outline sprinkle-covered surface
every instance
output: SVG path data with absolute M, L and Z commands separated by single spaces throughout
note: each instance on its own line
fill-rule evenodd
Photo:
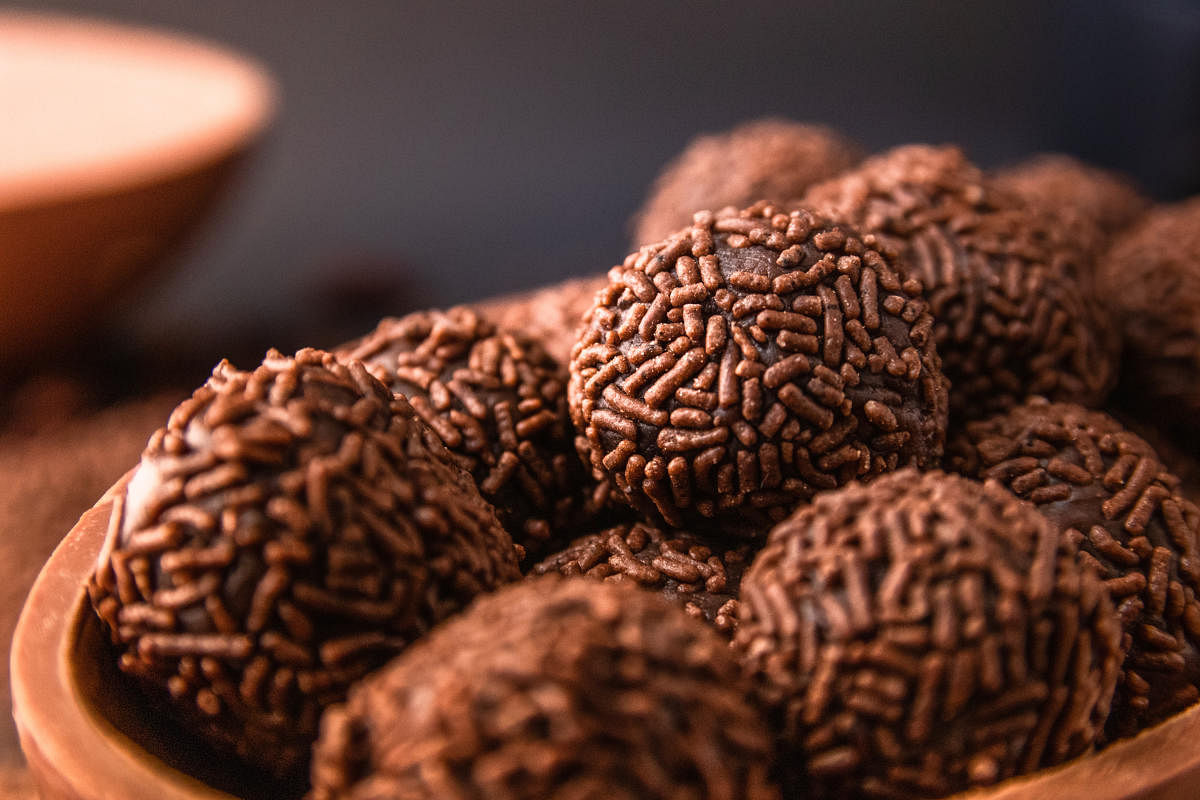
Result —
M 937 472 L 902 471 L 821 495 L 776 528 L 742 580 L 740 624 L 734 642 L 780 729 L 780 763 L 787 765 L 791 796 L 809 798 L 934 798 L 1060 763 L 1090 750 L 1102 730 L 1120 663 L 1120 629 L 1102 582 L 1079 564 L 1076 546 L 1030 506 L 1001 488 Z
M 170 705 L 199 733 L 262 769 L 283 776 L 305 766 L 322 708 L 343 698 L 347 687 L 479 594 L 519 577 L 514 545 L 472 483 L 404 399 L 395 396 L 356 362 L 344 364 L 319 351 L 304 349 L 291 358 L 272 351 L 254 372 L 243 372 L 222 361 L 208 382 L 174 410 L 167 425 L 153 434 L 125 493 L 115 504 L 109 533 L 88 588 L 95 608 L 116 646 L 120 668 Z
M 345 705 L 326 713 L 314 755 L 312 800 L 375 800 L 379 798 L 486 800 L 679 800 L 683 799 L 774 800 L 780 796 L 769 775 L 773 757 L 772 740 L 760 712 L 750 703 L 747 685 L 724 639 L 665 599 L 631 584 L 543 577 L 488 595 L 356 688 Z
M 586 440 L 593 469 L 605 474 L 635 508 L 674 527 L 721 527 L 753 538 L 815 493 L 907 465 L 936 466 L 941 456 L 947 413 L 946 389 L 932 335 L 933 323 L 918 280 L 903 280 L 888 259 L 850 229 L 800 210 L 789 214 L 765 203 L 741 212 L 698 213 L 693 226 L 660 243 L 642 248 L 610 271 L 610 285 L 599 293 L 571 356 L 569 397 L 572 419 Z

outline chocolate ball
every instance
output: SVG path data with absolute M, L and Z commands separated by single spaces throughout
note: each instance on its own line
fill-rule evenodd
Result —
M 125 492 L 114 505 L 113 522 L 88 587 L 92 602 L 119 653 L 119 667 L 172 707 L 203 736 L 266 771 L 283 776 L 304 768 L 324 706 L 343 699 L 348 687 L 479 594 L 519 578 L 514 545 L 470 480 L 402 397 L 394 396 L 359 363 L 343 364 L 321 351 L 303 350 L 290 358 L 272 350 L 254 372 L 242 372 L 224 362 L 151 438 Z
M 910 145 L 895 149 L 807 192 L 806 204 L 878 236 L 883 244 L 902 256 L 907 273 L 923 282 L 935 322 L 935 337 L 945 373 L 951 383 L 950 403 L 952 420 L 982 417 L 1011 407 L 1032 393 L 1094 405 L 1102 401 L 1115 380 L 1117 342 L 1115 331 L 1095 298 L 1091 265 L 1083 263 L 1084 247 L 1066 247 L 1052 220 L 1024 209 L 1011 195 L 993 190 L 957 148 Z
M 728 131 L 696 137 L 656 178 L 649 196 L 634 219 L 634 247 L 658 241 L 689 224 L 695 211 L 731 206 L 741 208 L 762 200 L 775 201 L 786 210 L 799 207 L 799 199 L 810 185 L 829 178 L 857 164 L 863 156 L 859 146 L 828 127 L 774 118 L 766 118 L 745 122 Z
M 771 737 L 725 640 L 663 598 L 630 585 L 544 577 L 488 595 L 352 691 L 347 704 L 327 711 L 314 755 L 312 800 L 366 800 L 370 798 L 523 800 L 716 798 L 763 800 L 779 798 L 769 777 L 773 756 Z
M 474 306 L 484 318 L 500 328 L 519 331 L 535 340 L 557 361 L 564 364 L 569 361 L 571 349 L 575 341 L 575 333 L 584 315 L 591 306 L 595 294 L 607 284 L 607 274 L 599 274 L 573 279 L 514 297 L 506 297 Z
M 903 470 L 865 485 L 858 484 L 824 494 L 777 526 L 743 578 L 740 621 L 734 642 L 781 729 L 780 762 L 795 769 L 788 779 L 795 796 L 809 798 L 934 798 L 1066 761 L 1090 749 L 1102 730 L 1119 667 L 1119 627 L 1103 583 L 1079 563 L 1077 547 L 1035 510 L 1001 488 L 934 471 Z
M 1148 198 L 1141 193 L 1132 179 L 1118 172 L 1088 164 L 1068 155 L 1047 153 L 1035 156 L 994 172 L 991 177 L 997 186 L 1018 196 L 1037 213 L 1054 216 L 1077 215 L 1097 226 L 1105 239 L 1133 222 L 1151 205 Z
M 574 430 L 567 414 L 565 390 L 567 373 L 539 344 L 518 332 L 501 330 L 470 309 L 458 306 L 447 311 L 427 311 L 382 320 L 373 332 L 338 354 L 363 361 L 376 377 L 407 398 L 422 419 L 434 429 L 460 464 L 472 474 L 484 498 L 494 504 L 498 517 L 517 543 L 536 551 L 569 522 L 582 499 L 585 475 L 574 447 Z
M 586 438 L 594 468 L 604 472 L 633 507 L 674 527 L 723 529 L 753 538 L 817 492 L 911 464 L 929 468 L 940 463 L 946 420 L 946 387 L 932 339 L 933 322 L 918 282 L 902 280 L 891 262 L 854 231 L 804 211 L 784 213 L 765 203 L 741 212 L 698 213 L 694 226 L 631 255 L 610 273 L 610 284 L 598 295 L 573 352 L 568 396 L 575 425 Z
M 1149 445 L 1107 415 L 1074 405 L 1036 399 L 992 419 L 970 423 L 951 445 L 950 465 L 971 477 L 996 479 L 1016 495 L 1032 502 L 1056 526 L 1080 546 L 1082 561 L 1095 567 L 1108 588 L 1124 629 L 1126 657 L 1106 732 L 1110 738 L 1130 735 L 1200 700 L 1200 509 L 1179 495 L 1179 480 L 1164 468 Z
M 1176 425 L 1195 438 L 1200 432 L 1200 243 L 1200 196 L 1182 203 L 1155 208 L 1116 239 L 1100 263 L 1098 281 L 1103 296 L 1115 311 L 1125 340 L 1120 389 L 1121 400 L 1145 418 Z
M 683 606 L 690 616 L 704 619 L 723 632 L 731 632 L 736 624 L 737 595 L 742 574 L 753 555 L 754 547 L 744 542 L 723 542 L 714 537 L 702 537 L 685 531 L 665 530 L 639 522 L 621 524 L 577 539 L 566 548 L 534 566 L 530 574 L 581 575 L 605 581 L 630 581 L 655 591 Z

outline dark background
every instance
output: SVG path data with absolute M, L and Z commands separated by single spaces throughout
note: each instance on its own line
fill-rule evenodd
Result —
M 828 123 L 876 150 L 908 141 L 959 142 L 980 165 L 995 166 L 1044 149 L 1062 151 L 1133 174 L 1155 197 L 1166 200 L 1200 191 L 1200 3 L 1190 0 L 1113 0 L 980 2 L 892 0 L 565 3 L 554 0 L 490 3 L 251 0 L 35 0 L 9 5 L 81 13 L 187 31 L 228 45 L 260 60 L 280 81 L 281 113 L 227 201 L 160 277 L 122 302 L 97 337 L 119 363 L 195 362 L 197 384 L 221 355 L 253 360 L 267 347 L 329 346 L 370 328 L 382 314 L 482 298 L 605 269 L 627 253 L 628 222 L 657 170 L 694 135 L 767 114 Z

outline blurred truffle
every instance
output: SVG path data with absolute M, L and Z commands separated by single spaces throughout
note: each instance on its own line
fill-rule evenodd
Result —
M 971 423 L 950 445 L 949 465 L 971 477 L 996 479 L 1018 496 L 1031 501 L 1054 524 L 1079 545 L 1082 561 L 1095 567 L 1107 585 L 1124 628 L 1126 657 L 1106 731 L 1110 738 L 1129 736 L 1200 699 L 1200 510 L 1179 495 L 1179 480 L 1166 471 L 1149 445 L 1107 415 L 1072 404 L 1046 402 L 1040 397 L 990 420 Z
M 1104 237 L 1109 237 L 1131 224 L 1149 207 L 1150 201 L 1141 193 L 1132 179 L 1120 173 L 1091 165 L 1065 154 L 1041 154 L 994 172 L 991 177 L 997 186 L 1018 196 L 1037 213 L 1053 216 L 1076 214 L 1097 226 Z
M 151 438 L 123 496 L 114 505 L 113 522 L 88 587 L 92 602 L 119 652 L 119 666 L 155 696 L 167 698 L 186 724 L 255 766 L 282 777 L 305 767 L 323 707 L 344 698 L 347 687 L 484 591 L 520 577 L 513 543 L 469 478 L 403 398 L 395 397 L 359 363 L 343 364 L 321 351 L 303 350 L 291 358 L 272 351 L 254 372 L 242 372 L 224 362 Z
M 634 247 L 658 241 L 691 223 L 694 212 L 731 206 L 741 208 L 762 200 L 776 202 L 786 211 L 798 207 L 798 201 L 808 187 L 854 166 L 863 157 L 860 147 L 828 127 L 774 118 L 747 121 L 724 133 L 697 136 L 656 178 L 650 193 L 634 220 Z
M 1102 401 L 1116 378 L 1117 333 L 1096 299 L 1091 265 L 1084 264 L 1083 248 L 1065 247 L 1052 219 L 1024 210 L 1010 194 L 994 191 L 957 148 L 908 145 L 870 159 L 855 170 L 811 189 L 804 199 L 809 206 L 878 236 L 884 245 L 902 254 L 910 274 L 923 283 L 935 321 L 935 339 L 950 386 L 951 420 L 982 417 L 1009 408 L 1033 393 L 1095 405 Z
M 788 778 L 792 796 L 808 798 L 933 798 L 1067 761 L 1091 748 L 1104 724 L 1119 666 L 1119 626 L 1101 580 L 1080 565 L 1076 546 L 1030 506 L 1002 489 L 942 473 L 907 470 L 824 494 L 777 526 L 742 581 L 741 621 L 734 640 L 782 730 L 780 762 L 796 768 Z
M 486 319 L 501 329 L 518 330 L 535 340 L 557 361 L 564 364 L 569 361 L 571 348 L 575 341 L 575 333 L 584 315 L 591 306 L 594 295 L 607 284 L 607 274 L 572 279 L 538 290 L 490 301 L 473 306 Z
M 578 539 L 562 550 L 533 567 L 531 574 L 581 575 L 600 580 L 628 580 L 658 592 L 682 605 L 690 616 L 704 618 L 719 630 L 731 632 L 736 623 L 737 594 L 742 574 L 755 550 L 745 542 L 721 543 L 714 537 L 701 537 L 684 531 L 666 530 L 638 522 L 619 525 Z
M 374 331 L 338 355 L 363 361 L 375 376 L 406 397 L 420 416 L 435 430 L 459 463 L 473 475 L 483 496 L 495 506 L 499 518 L 516 542 L 536 552 L 571 520 L 573 512 L 583 501 L 585 473 L 575 451 L 574 432 L 566 409 L 566 371 L 534 341 L 520 333 L 499 329 L 470 308 L 458 307 L 445 311 L 427 311 L 382 320 Z
M 724 639 L 663 598 L 630 585 L 544 577 L 487 596 L 352 691 L 347 705 L 327 711 L 314 755 L 312 800 L 484 798 L 491 800 L 565 800 L 578 798 L 774 800 L 779 793 L 768 777 L 773 757 L 772 740 L 759 711 L 749 703 L 747 685 Z
M 1140 221 L 1116 239 L 1099 268 L 1099 290 L 1116 312 L 1124 337 L 1125 353 L 1122 363 L 1120 400 L 1145 418 L 1175 424 L 1195 436 L 1200 430 L 1200 196 L 1176 205 L 1157 207 L 1143 216 Z
M 592 462 L 638 510 L 671 526 L 699 530 L 717 527 L 760 540 L 768 527 L 817 492 L 910 464 L 931 468 L 940 462 L 946 422 L 946 387 L 932 339 L 933 322 L 917 281 L 901 281 L 891 262 L 849 229 L 802 211 L 787 213 L 760 203 L 744 211 L 698 214 L 695 225 L 660 243 L 642 248 L 610 271 L 610 284 L 598 295 L 574 350 L 568 394 L 573 422 L 586 437 Z

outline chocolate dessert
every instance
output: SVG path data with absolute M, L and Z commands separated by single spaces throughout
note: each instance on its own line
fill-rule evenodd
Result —
M 517 543 L 535 552 L 570 523 L 584 497 L 584 473 L 574 448 L 574 430 L 568 417 L 565 396 L 566 372 L 537 342 L 518 332 L 499 329 L 471 309 L 459 307 L 448 310 L 416 312 L 401 318 L 387 318 L 353 346 L 336 352 L 340 357 L 362 360 L 370 371 L 393 390 L 405 396 L 423 420 L 434 429 L 463 468 L 471 472 L 484 498 L 493 504 L 501 522 Z
M 357 362 L 344 364 L 319 351 L 306 349 L 289 358 L 272 351 L 255 371 L 243 372 L 222 361 L 209 381 L 176 409 L 166 426 L 152 436 L 125 493 L 115 504 L 109 532 L 88 588 L 95 609 L 111 637 L 121 670 L 178 713 L 192 730 L 261 769 L 283 776 L 304 768 L 323 708 L 343 698 L 348 687 L 480 594 L 519 577 L 514 544 L 472 482 L 403 398 L 392 394 Z
M 760 540 L 769 525 L 818 492 L 911 464 L 931 468 L 940 462 L 946 423 L 946 387 L 932 338 L 934 324 L 918 281 L 902 279 L 891 261 L 853 230 L 804 211 L 786 212 L 765 203 L 742 211 L 698 214 L 694 226 L 631 255 L 611 270 L 609 286 L 598 294 L 573 351 L 568 396 L 573 422 L 586 438 L 592 463 L 640 513 L 674 527 L 715 528 Z
M 901 255 L 909 274 L 923 283 L 935 321 L 934 336 L 946 376 L 951 381 L 951 421 L 982 417 L 1009 408 L 1033 393 L 1095 406 L 1103 400 L 1116 378 L 1117 335 L 1094 295 L 1091 265 L 1083 262 L 1085 248 L 1065 246 L 1052 221 L 1024 208 L 1007 193 L 995 191 L 957 148 L 909 145 L 867 160 L 859 168 L 812 188 L 805 196 L 805 204 L 878 236 L 881 245 Z
M 1200 696 L 1200 509 L 1179 494 L 1180 480 L 1166 470 L 1151 447 L 1110 416 L 1072 404 L 1052 403 L 1038 397 L 996 418 L 971 423 L 949 445 L 949 467 L 977 479 L 995 479 L 1018 496 L 1029 501 L 1080 547 L 1082 561 L 1096 569 L 1108 588 L 1124 630 L 1123 649 L 1127 652 L 1106 732 L 1110 738 L 1130 736 L 1194 703 Z
M 828 127 L 774 118 L 766 118 L 743 123 L 726 132 L 698 136 L 660 173 L 634 221 L 634 247 L 658 241 L 689 224 L 694 213 L 703 209 L 742 208 L 762 200 L 774 201 L 786 211 L 799 207 L 799 199 L 810 185 L 831 177 L 857 164 L 863 156 L 859 146 Z
M 1075 545 L 1034 509 L 1001 488 L 938 472 L 918 473 L 911 469 L 823 494 L 776 527 L 742 581 L 741 621 L 734 640 L 782 736 L 779 755 L 792 796 L 808 798 L 932 798 L 992 783 L 1071 759 L 1091 749 L 1103 729 L 1120 663 L 1120 629 L 1103 583 L 1080 564 Z
M 748 687 L 724 639 L 670 602 L 634 585 L 545 577 L 510 587 L 482 599 L 353 690 L 346 704 L 327 711 L 314 755 L 311 800 L 366 800 L 370 798 L 516 800 L 726 798 L 730 800 L 772 800 L 780 796 L 769 776 L 773 758 L 772 740 L 759 711 L 750 703 Z

